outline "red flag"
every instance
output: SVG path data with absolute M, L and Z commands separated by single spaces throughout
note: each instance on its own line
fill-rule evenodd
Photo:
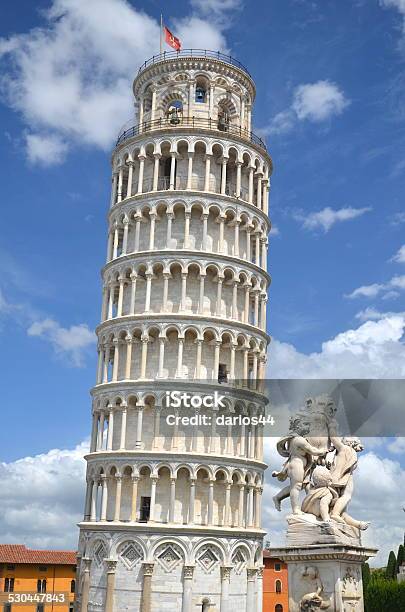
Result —
M 173 48 L 178 51 L 181 50 L 181 44 L 180 40 L 171 33 L 169 29 L 165 26 L 164 25 L 165 40 L 167 44 Z

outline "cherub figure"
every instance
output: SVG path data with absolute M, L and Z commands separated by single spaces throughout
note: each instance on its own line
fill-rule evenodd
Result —
M 345 523 L 363 530 L 368 529 L 369 523 L 356 520 L 349 515 L 346 511 L 348 505 L 352 498 L 354 485 L 353 484 L 353 472 L 357 467 L 358 461 L 357 454 L 363 450 L 364 448 L 359 439 L 354 437 L 347 437 L 341 438 L 333 432 L 331 436 L 331 441 L 336 451 L 335 458 L 331 467 L 332 485 L 338 494 L 338 498 L 335 502 L 331 513 L 331 517 L 338 522 Z
M 296 433 L 280 440 L 277 445 L 278 452 L 283 456 L 288 458 L 284 464 L 282 470 L 278 472 L 274 471 L 272 475 L 282 481 L 290 478 L 290 484 L 285 487 L 273 497 L 273 501 L 277 510 L 281 511 L 281 501 L 290 496 L 292 510 L 293 514 L 302 514 L 299 496 L 301 491 L 306 477 L 308 477 L 313 462 L 313 458 L 321 456 L 325 454 L 324 448 L 319 448 L 310 444 L 304 437 L 309 431 L 308 425 L 295 422 L 294 425 Z
M 328 522 L 331 520 L 330 509 L 334 502 L 336 502 L 338 495 L 332 486 L 333 479 L 330 471 L 324 466 L 317 466 L 312 473 L 312 480 L 313 484 L 302 503 L 302 511 L 309 514 L 312 514 L 323 521 Z

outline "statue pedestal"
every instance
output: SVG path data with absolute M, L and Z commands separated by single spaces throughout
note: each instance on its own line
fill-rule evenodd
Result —
M 286 517 L 288 526 L 286 538 L 286 546 L 300 546 L 321 544 L 345 544 L 353 546 L 361 546 L 361 531 L 356 527 L 332 520 L 328 523 L 317 519 L 314 515 L 306 514 L 300 515 L 290 515 Z
M 321 610 L 328 612 L 364 612 L 364 607 L 361 565 L 369 558 L 375 555 L 377 550 L 343 544 L 325 544 L 321 545 L 296 546 L 271 549 L 272 555 L 279 558 L 288 564 L 289 612 L 314 612 Z
M 308 516 L 292 515 L 288 517 L 287 547 L 271 549 L 272 555 L 281 559 L 288 564 L 289 612 L 315 612 L 322 609 L 328 612 L 364 612 L 364 605 L 361 564 L 377 553 L 377 549 L 366 548 L 361 545 L 360 532 L 357 528 L 334 522 L 327 523 L 317 520 L 308 520 Z

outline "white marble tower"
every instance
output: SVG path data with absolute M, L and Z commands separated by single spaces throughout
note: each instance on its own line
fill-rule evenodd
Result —
M 261 426 L 250 423 L 248 417 L 263 415 L 265 403 L 261 381 L 264 377 L 268 339 L 266 332 L 266 302 L 270 278 L 266 271 L 269 179 L 273 165 L 263 142 L 251 132 L 251 114 L 256 90 L 249 72 L 233 58 L 215 52 L 183 51 L 156 56 L 142 66 L 132 86 L 138 110 L 135 124 L 120 135 L 112 156 L 113 182 L 109 219 L 107 261 L 103 269 L 103 300 L 101 322 L 97 329 L 99 359 L 96 385 L 93 389 L 93 423 L 90 452 L 87 456 L 87 489 L 84 520 L 80 523 L 78 612 L 146 612 L 260 612 L 262 608 L 262 556 L 261 501 L 264 470 Z M 210 398 L 217 390 L 226 397 L 216 408 L 166 407 L 166 392 L 181 391 Z M 179 417 L 199 416 L 197 424 L 172 423 Z M 240 417 L 234 426 L 220 419 L 231 416 Z

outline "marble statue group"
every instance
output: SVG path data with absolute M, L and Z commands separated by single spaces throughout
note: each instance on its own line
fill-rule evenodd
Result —
M 336 409 L 333 399 L 327 396 L 320 396 L 313 398 L 308 398 L 303 409 L 290 419 L 290 433 L 278 441 L 277 450 L 285 460 L 281 470 L 272 474 L 281 482 L 290 481 L 287 485 L 274 496 L 273 500 L 277 509 L 281 511 L 281 502 L 289 496 L 293 515 L 300 516 L 301 520 L 343 523 L 362 531 L 368 528 L 369 523 L 357 520 L 348 514 L 347 509 L 353 493 L 353 474 L 358 462 L 357 455 L 364 449 L 358 438 L 338 436 L 336 417 Z M 301 491 L 305 491 L 305 497 L 301 503 Z

